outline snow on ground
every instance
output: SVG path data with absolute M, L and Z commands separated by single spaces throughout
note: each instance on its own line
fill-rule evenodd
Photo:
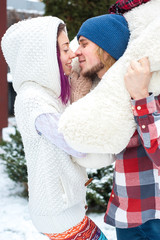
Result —
M 37 232 L 31 221 L 28 210 L 28 204 L 26 199 L 20 196 L 20 194 L 22 191 L 22 187 L 9 179 L 7 174 L 5 173 L 3 164 L 1 159 L 0 161 L 0 240 L 12 239 L 13 240 L 47 240 L 48 238 L 41 234 Z M 114 228 L 108 225 L 106 225 L 103 221 L 104 214 L 89 214 L 89 217 L 96 223 L 106 236 L 110 240 L 116 240 L 116 236 Z M 3 135 L 5 139 L 8 139 L 8 133 L 13 132 L 12 126 L 3 130 Z M 14 125 L 14 119 L 10 119 L 10 125 Z

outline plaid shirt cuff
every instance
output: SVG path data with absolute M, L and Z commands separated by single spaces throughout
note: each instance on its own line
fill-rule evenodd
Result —
M 142 116 L 146 115 L 151 114 L 157 111 L 156 103 L 154 97 L 154 95 L 152 94 L 148 97 L 143 99 L 137 100 L 131 100 L 132 108 L 134 116 Z

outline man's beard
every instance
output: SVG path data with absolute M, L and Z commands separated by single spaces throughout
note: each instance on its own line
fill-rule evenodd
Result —
M 96 79 L 94 78 L 97 77 L 97 73 L 102 69 L 104 68 L 104 64 L 101 62 L 99 63 L 98 64 L 94 66 L 90 69 L 83 73 L 82 74 L 84 77 L 89 78 L 92 80 Z

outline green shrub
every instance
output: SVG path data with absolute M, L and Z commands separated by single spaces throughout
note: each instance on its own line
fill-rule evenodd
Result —
M 2 150 L 2 153 L 0 153 L 0 157 L 3 161 L 3 162 L 6 167 L 6 171 L 8 174 L 9 178 L 16 182 L 22 183 L 26 183 L 27 181 L 27 172 L 26 161 L 24 155 L 24 150 L 20 133 L 19 132 L 15 126 L 15 134 L 9 134 L 10 140 L 6 141 L 2 140 L 0 143 L 0 146 Z
M 93 180 L 89 186 L 88 184 L 87 193 L 87 198 L 88 208 L 88 212 L 105 212 L 107 207 L 107 205 L 110 195 L 112 189 L 113 177 L 113 165 L 111 165 L 109 166 L 104 168 L 92 170 L 93 169 L 88 170 L 88 174 L 89 178 L 93 178 Z
M 67 28 L 70 40 L 72 40 L 76 35 L 82 23 L 89 18 L 100 15 L 107 14 L 110 6 L 116 2 L 112 0 L 57 0 L 42 0 L 45 4 L 45 15 L 47 15 L 56 16 L 63 20 L 67 24 Z

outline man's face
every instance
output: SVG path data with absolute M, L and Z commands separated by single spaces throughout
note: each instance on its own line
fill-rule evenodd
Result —
M 75 53 L 79 60 L 81 71 L 82 75 L 87 77 L 91 77 L 95 75 L 96 73 L 100 78 L 104 75 L 100 73 L 104 71 L 104 66 L 99 57 L 97 53 L 98 46 L 94 43 L 86 38 L 82 36 L 80 36 L 79 41 L 79 46 Z

